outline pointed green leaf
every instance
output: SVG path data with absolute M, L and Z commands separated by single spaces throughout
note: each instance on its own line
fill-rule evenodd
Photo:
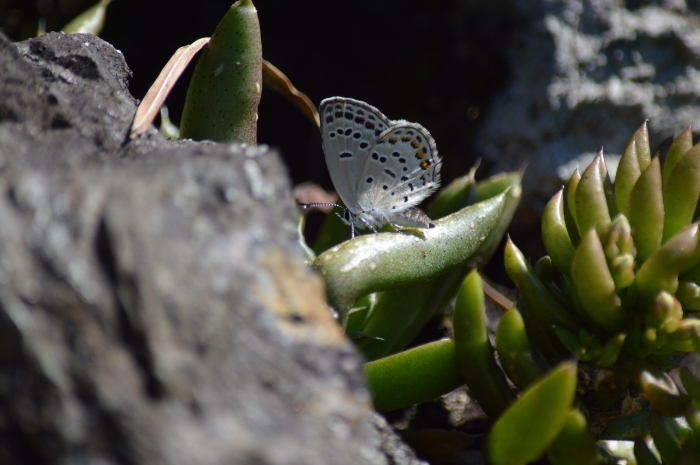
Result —
M 691 223 L 700 195 L 700 145 L 696 145 L 684 155 L 678 161 L 669 176 L 663 192 L 665 217 L 664 224 L 664 242 L 675 235 L 679 231 Z
M 661 170 L 658 157 L 654 157 L 630 193 L 628 219 L 635 232 L 635 243 L 637 250 L 637 260 L 642 262 L 660 247 L 663 234 L 664 208 L 662 190 Z
M 477 201 L 477 184 L 475 180 L 476 166 L 465 175 L 457 178 L 441 189 L 436 196 L 430 207 L 426 212 L 431 219 L 435 220 L 456 212 L 463 208 L 473 204 Z
M 421 230 L 424 238 L 399 232 L 384 233 L 362 236 L 343 243 L 326 251 L 317 258 L 313 265 L 325 278 L 329 301 L 343 316 L 358 298 L 372 292 L 400 287 L 429 280 L 467 261 L 477 252 L 499 221 L 507 196 L 502 194 L 493 198 L 466 208 L 457 213 L 436 221 L 434 228 Z
M 580 242 L 580 236 L 578 230 L 578 222 L 576 216 L 576 206 L 575 197 L 577 188 L 581 178 L 581 177 L 578 167 L 572 174 L 565 188 L 566 208 L 565 213 L 567 228 L 572 242 L 576 247 Z
M 634 134 L 636 152 L 641 172 L 642 172 L 647 168 L 650 163 L 651 157 L 651 153 L 650 149 L 647 123 L 646 120 Z
M 636 152 L 636 145 L 634 136 L 633 135 L 626 147 L 620 160 L 616 174 L 616 178 L 614 186 L 618 210 L 627 216 L 629 213 L 629 207 L 628 202 L 629 196 L 633 188 L 641 174 L 641 170 L 639 166 L 639 162 Z
M 575 205 L 577 225 L 579 234 L 582 236 L 591 228 L 595 228 L 601 235 L 611 222 L 611 216 L 608 205 L 605 189 L 606 180 L 603 156 L 601 150 L 584 172 L 580 181 L 576 189 L 575 198 Z
M 453 340 L 444 339 L 416 347 L 406 351 L 365 364 L 364 369 L 369 388 L 373 396 L 375 409 L 380 412 L 385 412 L 409 406 L 431 400 L 449 392 L 464 384 L 458 371 Z
M 94 5 L 76 17 L 63 27 L 62 31 L 68 34 L 81 33 L 89 33 L 98 36 L 101 34 L 105 20 L 107 7 L 111 2 L 111 0 L 99 0 Z
M 680 393 L 673 380 L 665 372 L 661 377 L 655 376 L 648 372 L 644 372 L 641 377 L 641 386 L 646 396 L 656 411 L 665 416 L 670 416 L 675 417 L 683 415 L 690 404 L 691 400 L 690 396 L 684 393 Z
M 644 262 L 636 274 L 635 283 L 642 298 L 645 302 L 650 302 L 655 298 L 659 291 L 664 290 L 670 294 L 675 294 L 678 288 L 678 276 L 686 262 L 692 255 L 697 245 L 698 237 L 698 225 L 696 223 L 687 227 L 665 243 Z
M 595 363 L 595 366 L 599 368 L 605 368 L 613 366 L 617 362 L 626 339 L 626 334 L 620 333 L 610 338 L 604 347 L 601 355 Z
M 594 229 L 590 229 L 583 237 L 572 262 L 572 278 L 577 291 L 578 297 L 584 309 L 591 319 L 606 330 L 613 331 L 619 330 L 624 324 L 627 317 L 626 309 L 621 305 L 621 301 L 616 291 L 616 287 L 608 267 L 601 243 Z
M 575 250 L 568 233 L 564 214 L 563 195 L 563 190 L 560 190 L 548 203 L 544 210 L 542 220 L 542 236 L 545 247 L 555 266 L 563 273 L 570 274 L 571 264 Z
M 505 266 L 507 274 L 514 283 L 522 295 L 523 300 L 534 313 L 534 323 L 545 328 L 550 328 L 555 325 L 574 330 L 580 329 L 582 325 L 578 319 L 570 313 L 549 293 L 544 285 L 535 275 L 532 269 L 520 250 L 509 239 L 506 243 L 504 254 Z M 525 317 L 526 325 L 529 319 Z
M 673 170 L 678 162 L 693 146 L 691 125 L 689 126 L 681 132 L 674 140 L 669 148 L 664 161 L 663 172 L 663 184 L 666 185 L 669 183 L 669 178 Z
M 484 452 L 488 462 L 493 465 L 522 465 L 540 458 L 561 430 L 567 419 L 574 397 L 576 385 L 576 363 L 568 361 L 558 365 L 547 374 L 529 387 L 517 401 L 513 403 L 495 423 L 485 442 Z
M 208 139 L 219 142 L 236 142 L 256 144 L 257 135 L 258 106 L 260 101 L 262 87 L 262 51 L 257 11 L 251 0 L 240 0 L 233 4 L 217 27 L 208 44 L 203 50 L 195 69 L 188 89 L 181 120 L 180 137 L 198 140 Z
M 548 458 L 552 465 L 601 465 L 605 463 L 588 429 L 588 426 L 585 418 L 579 410 L 572 409 L 568 414 L 563 427 L 551 445 L 548 450 Z
M 688 352 L 695 350 L 694 340 L 693 339 L 700 329 L 700 319 L 694 318 L 686 318 L 680 321 L 679 328 L 673 333 L 669 335 L 665 345 L 667 349 L 671 351 Z
M 384 292 L 366 321 L 361 331 L 384 338 L 385 342 L 366 341 L 358 345 L 368 359 L 373 360 L 396 352 L 412 341 L 430 319 L 452 302 L 465 276 L 476 266 L 485 262 L 484 256 L 492 252 L 494 244 L 500 243 L 503 234 L 511 220 L 520 198 L 520 176 L 518 172 L 516 176 L 507 176 L 508 182 L 500 185 L 505 190 L 497 191 L 496 196 L 505 195 L 503 207 L 496 224 L 491 228 L 479 249 L 458 266 L 434 279 L 427 282 Z M 491 185 L 495 184 L 490 179 L 479 183 L 487 182 Z M 472 231 L 465 234 L 473 235 L 477 231 Z
M 515 398 L 503 373 L 496 362 L 491 345 L 488 339 L 486 312 L 484 302 L 484 295 L 480 277 L 477 271 L 472 271 L 464 280 L 457 296 L 453 321 L 455 347 L 458 367 L 472 394 L 486 414 L 491 418 L 495 419 L 505 410 Z
M 508 377 L 519 389 L 523 390 L 543 374 L 543 371 L 535 361 L 530 347 L 530 343 L 526 333 L 524 321 L 518 309 L 513 307 L 500 318 L 496 331 L 496 347 L 501 365 Z

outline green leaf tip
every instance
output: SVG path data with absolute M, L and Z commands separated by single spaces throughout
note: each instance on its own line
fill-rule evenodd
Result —
M 229 9 L 216 29 L 209 43 L 200 56 L 189 86 L 181 122 L 180 137 L 201 140 L 207 139 L 222 142 L 256 143 L 257 133 L 258 107 L 262 90 L 262 49 L 257 11 L 251 0 L 239 0 Z

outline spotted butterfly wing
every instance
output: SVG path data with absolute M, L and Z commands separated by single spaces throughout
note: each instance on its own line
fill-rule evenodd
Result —
M 380 134 L 390 126 L 391 122 L 380 112 L 375 108 L 363 102 L 347 98 L 333 97 L 322 101 L 320 107 L 320 116 L 323 147 L 326 161 L 333 184 L 340 197 L 347 208 L 354 213 L 358 212 L 360 208 L 357 202 L 358 196 L 358 180 L 364 169 L 370 149 L 379 138 Z
M 440 171 L 442 163 L 437 151 L 434 140 L 427 130 L 418 124 L 404 121 L 396 121 L 384 132 L 370 149 L 368 157 L 359 180 L 358 195 L 358 204 L 360 212 L 364 212 L 368 220 L 378 225 L 389 223 L 396 225 L 429 227 L 430 219 L 414 207 L 436 190 L 440 184 Z

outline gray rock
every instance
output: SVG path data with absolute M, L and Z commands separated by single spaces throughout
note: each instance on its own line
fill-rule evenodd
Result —
M 696 126 L 700 123 L 700 33 L 697 26 L 700 17 L 681 0 L 642 2 L 644 7 L 625 10 L 624 3 L 614 0 L 540 0 L 532 2 L 506 2 L 504 8 L 517 11 L 520 20 L 510 39 L 512 81 L 493 103 L 480 134 L 480 139 L 488 159 L 495 162 L 498 170 L 516 169 L 528 164 L 524 185 L 524 208 L 540 212 L 544 204 L 562 184 L 556 168 L 583 154 L 597 152 L 603 145 L 607 154 L 620 154 L 633 132 L 648 118 L 652 146 L 692 124 Z M 524 214 L 513 224 L 522 227 L 539 216 Z
M 277 153 L 264 147 L 163 140 L 157 133 L 128 143 L 126 139 L 136 106 L 126 87 L 130 72 L 119 52 L 94 36 L 51 34 L 14 45 L 0 36 L 0 464 L 420 464 L 413 453 L 371 409 L 370 398 L 362 376 L 362 360 L 336 324 L 328 308 L 321 279 L 306 266 L 296 233 L 298 216 L 286 174 Z

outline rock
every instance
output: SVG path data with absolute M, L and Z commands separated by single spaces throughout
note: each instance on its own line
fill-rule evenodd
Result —
M 479 136 L 486 157 L 500 171 L 528 167 L 525 177 L 522 214 L 512 223 L 519 228 L 531 227 L 538 220 L 542 207 L 563 183 L 556 169 L 583 153 L 596 153 L 603 145 L 606 154 L 620 154 L 634 131 L 648 118 L 652 147 L 691 124 L 700 124 L 700 76 L 697 65 L 700 54 L 700 34 L 697 29 L 698 11 L 690 11 L 683 0 L 644 2 L 642 7 L 627 9 L 617 0 L 598 0 L 583 2 L 576 0 L 556 1 L 540 0 L 535 2 L 507 2 L 506 11 L 517 11 L 520 21 L 510 37 L 511 82 L 494 101 Z
M 0 464 L 62 463 L 215 464 L 423 464 L 372 409 L 362 374 L 362 360 L 335 322 L 327 306 L 321 279 L 306 266 L 297 238 L 298 215 L 285 170 L 277 153 L 265 147 L 164 140 L 154 132 L 142 140 L 126 141 L 136 104 L 126 88 L 130 72 L 122 56 L 104 41 L 90 35 L 54 33 L 14 45 L 0 36 L 0 393 Z

